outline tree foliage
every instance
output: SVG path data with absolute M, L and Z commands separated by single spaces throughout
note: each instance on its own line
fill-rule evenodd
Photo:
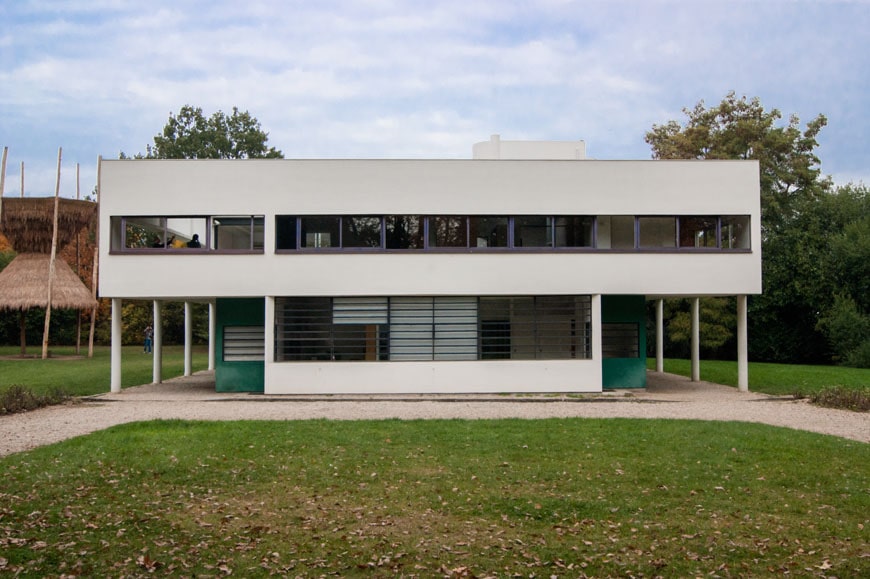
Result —
M 651 147 L 655 159 L 750 159 L 759 161 L 762 211 L 762 220 L 765 228 L 775 228 L 795 214 L 797 201 L 816 196 L 830 186 L 829 181 L 821 176 L 820 162 L 814 151 L 818 147 L 817 136 L 827 122 L 824 115 L 817 116 L 801 131 L 799 118 L 792 114 L 785 125 L 781 125 L 782 114 L 778 109 L 765 110 L 758 98 L 737 98 L 734 92 L 729 92 L 719 105 L 707 108 L 702 100 L 692 109 L 682 109 L 687 118 L 685 124 L 672 120 L 662 125 L 654 125 L 644 138 Z
M 700 347 L 706 357 L 719 358 L 723 348 L 733 341 L 736 324 L 736 304 L 732 298 L 701 298 L 699 305 L 699 329 Z M 690 354 L 691 336 L 691 300 L 687 299 L 665 300 L 664 318 L 669 345 L 666 349 L 668 356 L 686 357 Z
M 836 361 L 860 365 L 861 351 L 870 350 L 870 342 L 861 337 L 862 322 L 870 311 L 870 196 L 863 184 L 833 188 L 830 180 L 822 175 L 816 151 L 818 134 L 827 122 L 821 114 L 801 129 L 798 117 L 791 115 L 787 123 L 781 123 L 782 115 L 778 109 L 765 110 L 758 98 L 737 97 L 732 91 L 718 105 L 707 108 L 702 100 L 693 109 L 685 109 L 685 124 L 674 120 L 655 126 L 645 135 L 656 159 L 753 159 L 759 161 L 763 236 L 763 294 L 751 297 L 749 310 L 750 356 L 755 359 L 780 362 L 821 363 Z M 673 347 L 685 343 L 688 318 L 684 308 L 671 309 L 669 335 Z M 715 343 L 724 338 L 723 331 L 732 332 L 726 317 L 719 316 L 720 322 L 706 328 Z M 860 335 L 847 338 L 847 328 Z M 709 307 L 702 303 L 702 320 Z M 708 321 L 718 319 L 707 312 Z
M 247 111 L 242 112 L 233 106 L 232 115 L 227 115 L 219 110 L 207 118 L 201 108 L 184 105 L 177 114 L 171 113 L 161 134 L 155 135 L 153 146 L 148 146 L 147 157 L 166 159 L 235 159 L 258 158 L 284 158 L 281 151 L 267 145 L 268 133 L 262 130 L 260 122 Z

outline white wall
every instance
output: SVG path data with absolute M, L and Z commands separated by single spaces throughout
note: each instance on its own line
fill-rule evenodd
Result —
M 571 392 L 601 392 L 601 364 L 600 359 L 590 360 L 513 361 L 437 362 L 408 362 L 266 363 L 265 370 L 265 394 L 311 394 L 328 392 L 338 394 L 398 393 L 402 392 L 429 393 Z
M 231 161 L 127 160 L 103 161 L 100 210 L 100 294 L 105 297 L 154 298 L 307 295 L 455 295 L 570 294 L 725 295 L 761 293 L 760 213 L 757 163 L 730 161 L 553 161 L 261 160 Z M 274 218 L 275 214 L 449 214 L 710 215 L 751 214 L 753 252 L 612 253 L 608 252 L 548 253 L 472 253 L 274 254 Z M 260 255 L 109 254 L 110 215 L 265 215 L 265 253 Z

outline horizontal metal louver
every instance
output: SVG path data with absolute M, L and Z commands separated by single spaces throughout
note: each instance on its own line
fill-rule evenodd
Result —
M 249 361 L 263 361 L 265 350 L 265 335 L 263 326 L 226 326 L 223 331 L 223 359 L 228 362 Z

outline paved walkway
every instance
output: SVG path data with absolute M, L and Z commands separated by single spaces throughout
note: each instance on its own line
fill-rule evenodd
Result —
M 615 417 L 718 420 L 756 422 L 838 436 L 866 443 L 870 442 L 870 414 L 822 408 L 792 398 L 740 392 L 734 388 L 705 382 L 694 383 L 677 375 L 649 372 L 647 389 L 640 391 L 620 391 L 595 395 L 477 395 L 276 395 L 215 393 L 213 372 L 203 372 L 190 376 L 126 389 L 120 393 L 99 395 L 83 399 L 79 403 L 45 408 L 28 413 L 0 417 L 0 457 L 125 423 L 153 419 L 231 420 L 376 419 L 424 419 L 447 418 L 476 419 L 568 417 L 610 418 Z

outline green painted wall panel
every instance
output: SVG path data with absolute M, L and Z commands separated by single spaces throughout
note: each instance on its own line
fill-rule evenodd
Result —
M 223 342 L 224 328 L 228 326 L 249 326 L 264 325 L 265 317 L 265 307 L 264 298 L 221 298 L 216 300 L 216 335 L 215 370 L 216 392 L 257 392 L 262 393 L 264 389 L 264 361 L 238 361 L 232 362 L 224 361 L 223 350 Z
M 637 323 L 639 332 L 639 358 L 606 358 L 602 360 L 602 379 L 604 388 L 646 388 L 646 321 L 645 296 L 639 295 L 604 295 L 602 299 L 602 323 L 622 322 L 627 323 Z

